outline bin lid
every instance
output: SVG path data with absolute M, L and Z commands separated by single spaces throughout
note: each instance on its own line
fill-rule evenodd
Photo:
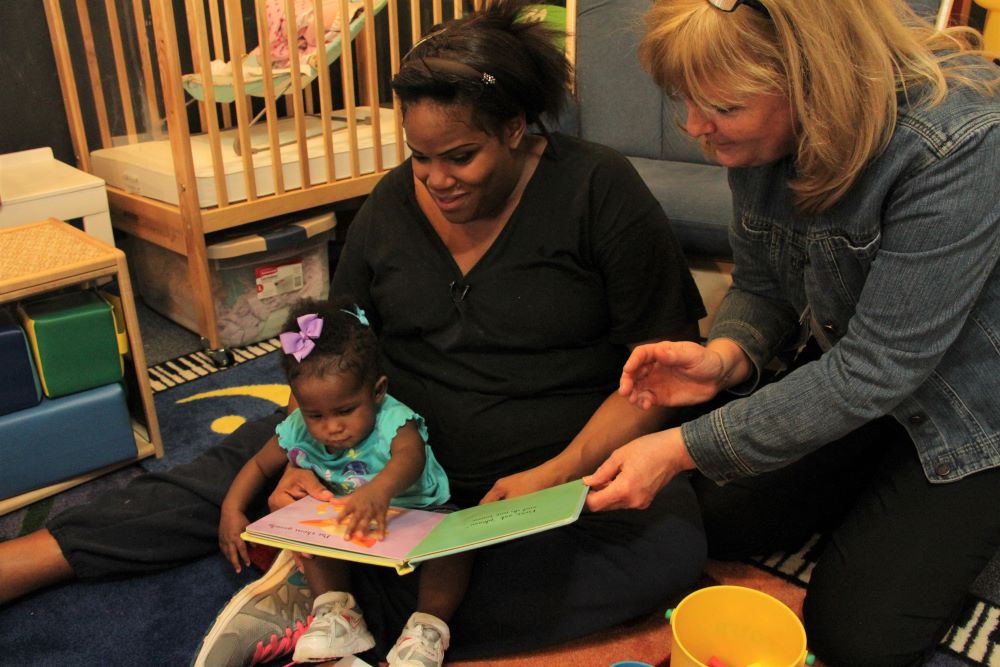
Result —
M 300 246 L 311 238 L 328 231 L 335 226 L 335 215 L 331 212 L 299 220 L 276 225 L 271 228 L 259 230 L 254 233 L 219 241 L 206 246 L 207 259 L 220 260 L 243 256 L 259 252 L 281 250 Z

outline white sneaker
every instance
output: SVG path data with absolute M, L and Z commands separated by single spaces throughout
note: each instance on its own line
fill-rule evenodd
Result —
M 352 655 L 366 651 L 374 647 L 375 643 L 374 639 L 368 630 L 360 612 L 356 610 L 355 600 L 350 593 L 333 591 L 325 593 L 315 599 L 313 607 L 313 620 L 308 630 L 298 638 L 293 655 L 294 662 L 313 662 Z
M 450 643 L 450 630 L 445 622 L 430 614 L 415 612 L 411 616 L 396 643 L 387 655 L 388 667 L 442 667 L 445 653 Z

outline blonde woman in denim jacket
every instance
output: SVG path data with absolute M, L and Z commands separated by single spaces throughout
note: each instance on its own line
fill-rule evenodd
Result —
M 1000 111 L 999 69 L 971 48 L 968 30 L 935 31 L 898 0 L 659 0 L 648 14 L 639 56 L 661 89 L 686 103 L 685 129 L 729 172 L 735 215 L 730 234 L 735 260 L 732 288 L 720 308 L 706 344 L 663 343 L 637 347 L 624 368 L 620 392 L 641 406 L 710 404 L 714 408 L 678 427 L 639 438 L 619 449 L 591 478 L 590 509 L 643 508 L 668 479 L 695 468 L 705 518 L 711 556 L 732 559 L 795 545 L 817 531 L 825 534 L 803 610 L 810 647 L 828 665 L 919 665 L 949 628 L 972 581 L 1000 546 Z M 792 356 L 771 382 L 767 369 Z

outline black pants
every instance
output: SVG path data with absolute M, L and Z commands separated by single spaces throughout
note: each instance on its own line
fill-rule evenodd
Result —
M 1000 469 L 985 471 L 946 485 L 928 483 L 907 433 L 891 418 L 882 418 L 782 470 L 720 487 L 700 475 L 694 485 L 702 507 L 711 558 L 737 559 L 794 547 L 819 530 L 828 538 L 809 582 L 804 612 L 809 649 L 829 666 L 920 665 L 934 649 L 954 620 L 973 581 L 997 551 L 1000 541 Z
M 180 565 L 218 550 L 218 532 L 221 503 L 235 475 L 274 433 L 275 426 L 286 416 L 280 410 L 265 418 L 248 423 L 189 463 L 176 466 L 165 472 L 149 473 L 136 477 L 122 489 L 105 494 L 88 504 L 72 508 L 52 517 L 47 526 L 78 578 L 99 578 L 153 572 Z M 266 493 L 262 493 L 253 511 L 261 513 L 266 509 Z
M 689 478 L 682 476 L 666 487 L 648 510 L 586 514 L 571 525 L 478 551 L 472 579 L 465 599 L 452 621 L 451 659 L 488 657 L 555 644 L 609 627 L 674 602 L 697 580 L 704 566 L 706 547 L 699 512 Z M 235 474 L 272 434 L 283 415 L 278 414 L 245 425 L 190 464 L 136 478 L 126 488 L 54 517 L 48 526 L 78 577 L 108 577 L 162 570 L 217 551 L 219 506 Z M 383 655 L 395 641 L 416 602 L 416 575 L 400 577 L 394 570 L 372 566 L 355 568 L 352 588 Z

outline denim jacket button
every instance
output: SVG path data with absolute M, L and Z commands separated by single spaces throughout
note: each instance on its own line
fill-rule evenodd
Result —
M 915 413 L 909 417 L 909 422 L 914 425 L 918 425 L 924 422 L 926 418 L 925 414 L 921 413 Z
M 946 463 L 939 463 L 935 468 L 935 473 L 940 477 L 946 477 L 951 471 L 950 466 Z

